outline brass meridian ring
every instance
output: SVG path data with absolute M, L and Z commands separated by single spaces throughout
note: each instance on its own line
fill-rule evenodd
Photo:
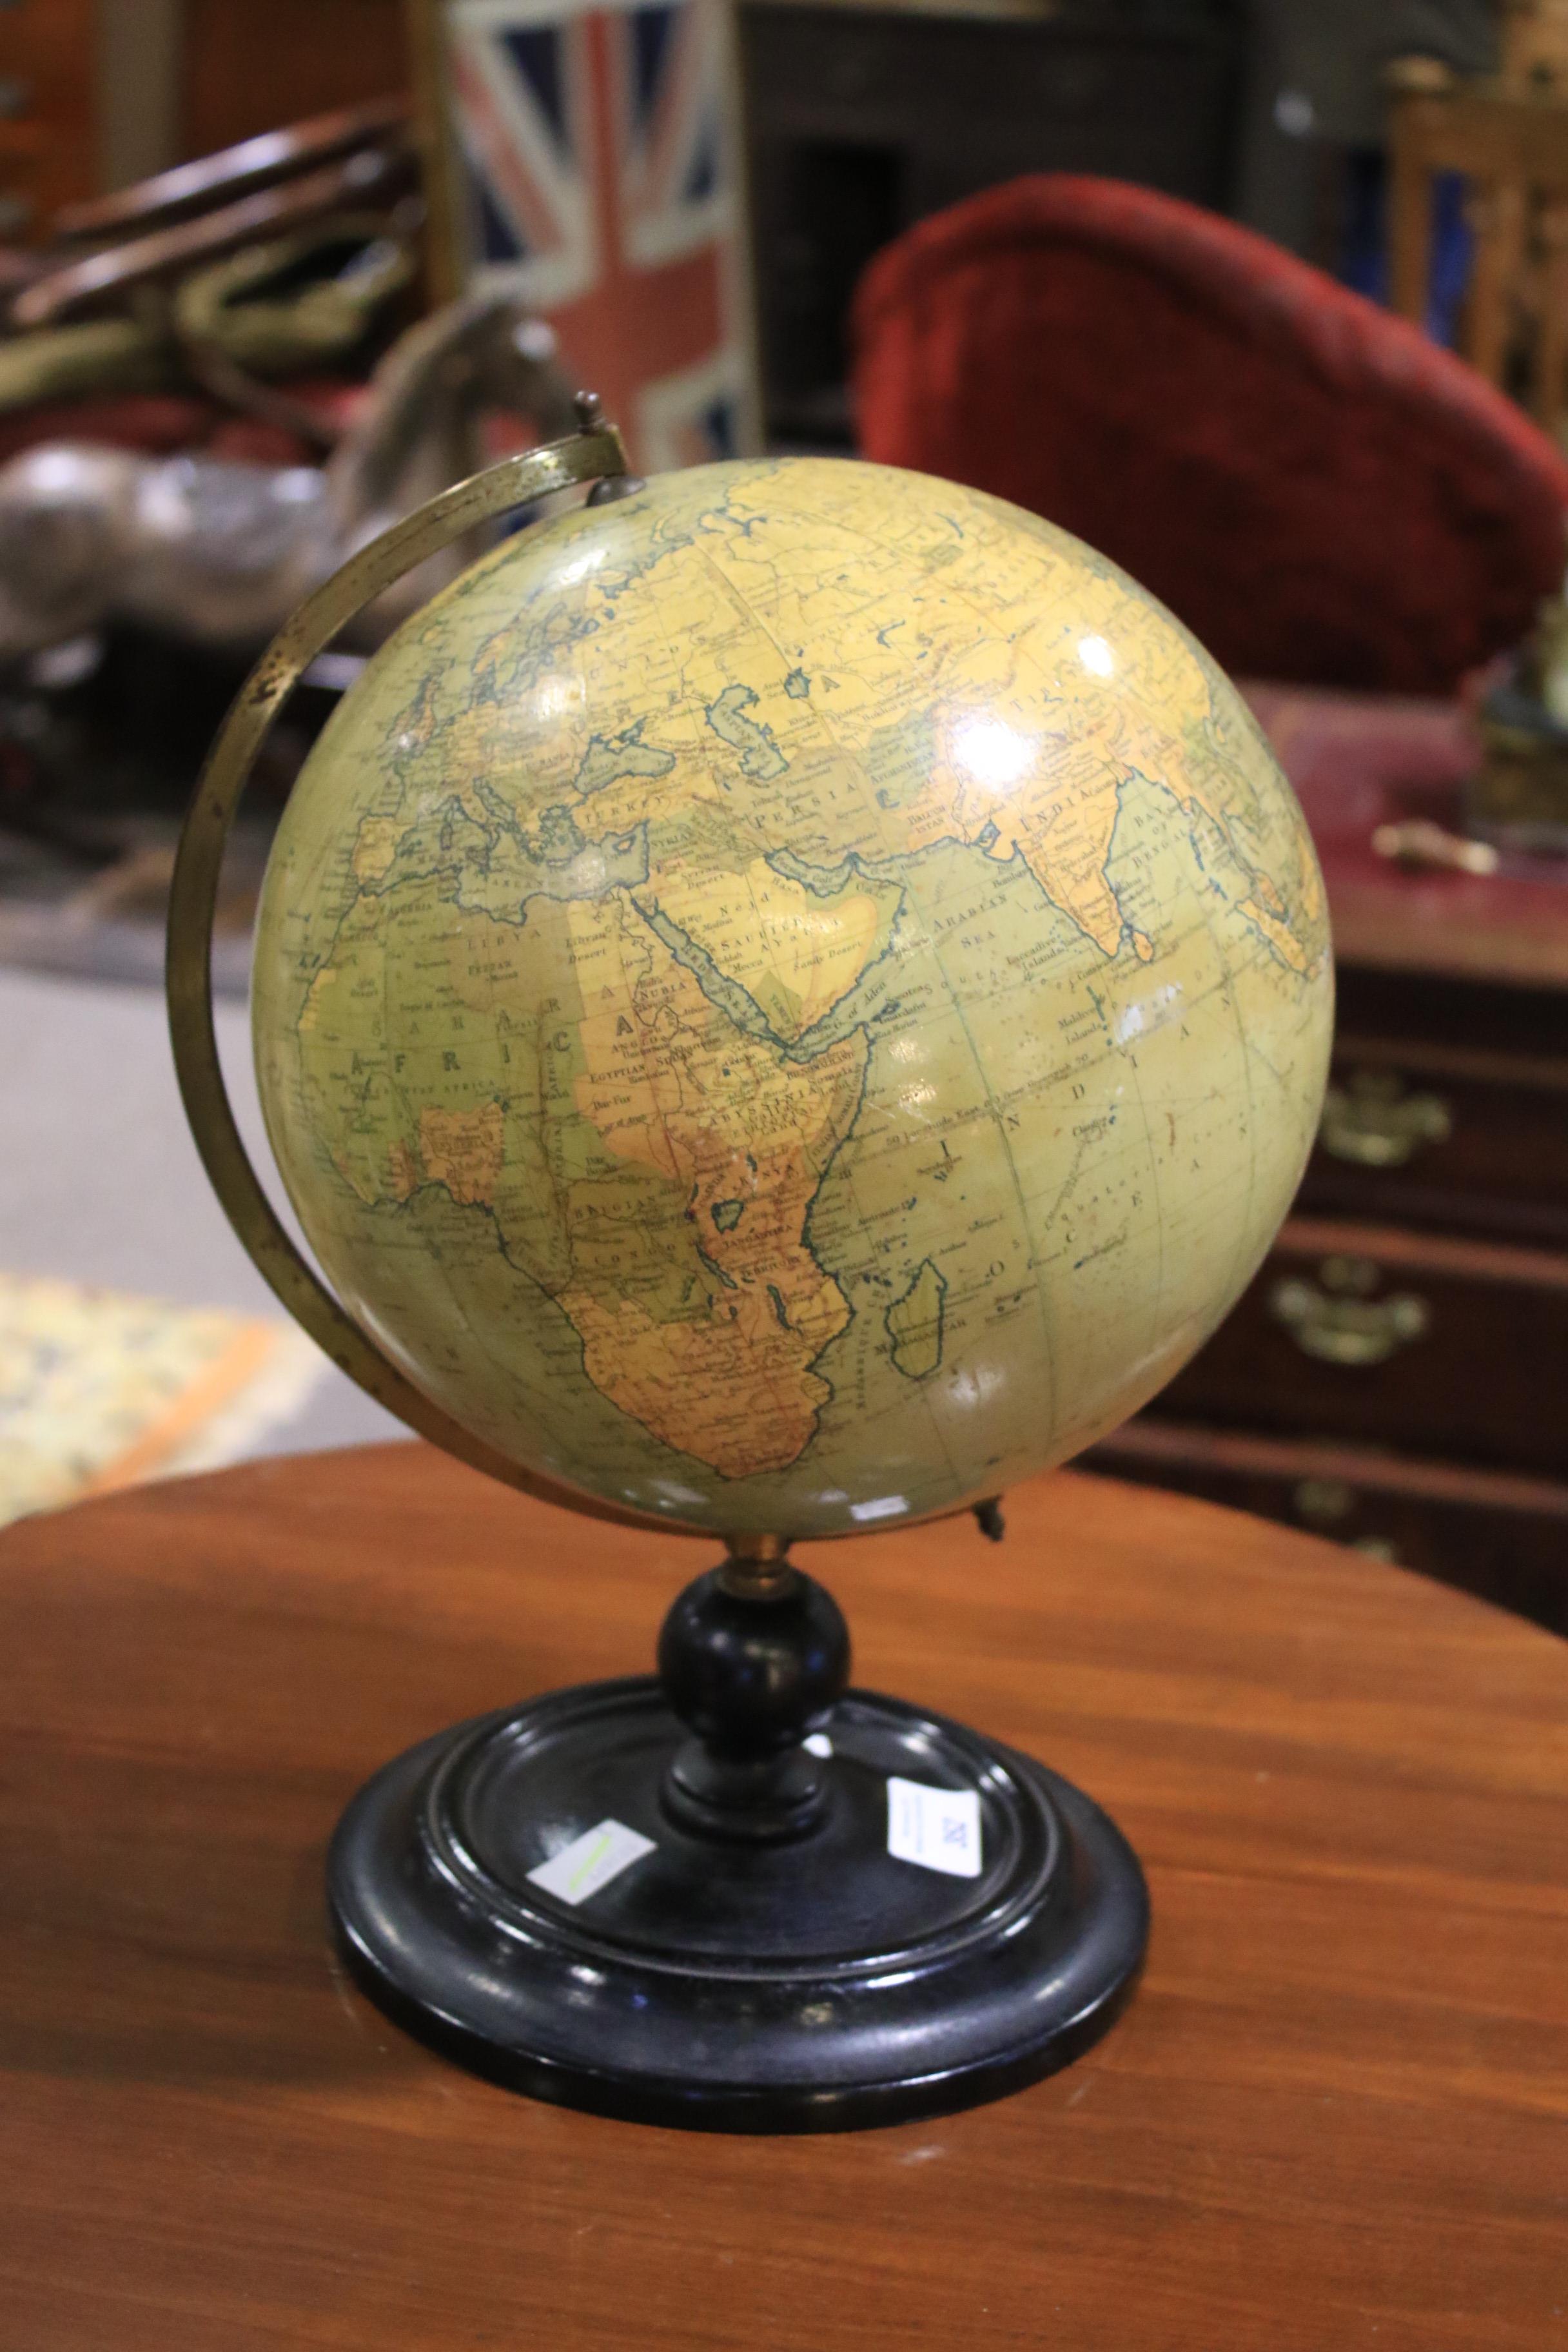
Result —
M 500 462 L 432 499 L 355 553 L 299 607 L 260 658 L 237 698 L 209 756 L 182 834 L 172 883 L 167 940 L 167 996 L 174 1062 L 184 1105 L 205 1171 L 238 1238 L 282 1305 L 342 1370 L 411 1429 L 472 1466 L 551 1503 L 623 1525 L 709 1536 L 707 1527 L 605 1501 L 521 1466 L 471 1433 L 434 1402 L 384 1356 L 310 1269 L 270 1205 L 240 1138 L 221 1071 L 213 1019 L 211 948 L 222 855 L 235 814 L 267 731 L 308 666 L 363 608 L 408 572 L 478 526 L 552 493 L 626 473 L 626 455 L 615 427 L 598 425 Z
M 221 1071 L 213 1018 L 211 950 L 222 856 L 238 803 L 273 719 L 310 664 L 363 607 L 411 570 L 484 522 L 547 495 L 627 473 L 626 454 L 615 426 L 596 422 L 582 432 L 500 462 L 432 499 L 359 551 L 298 607 L 256 665 L 227 715 L 204 770 L 179 842 L 171 889 L 166 954 L 166 991 L 174 1063 L 184 1107 L 205 1171 L 233 1230 L 281 1304 L 338 1368 L 414 1432 L 485 1474 L 556 1506 L 622 1526 L 713 1538 L 712 1526 L 610 1502 L 520 1465 L 468 1431 L 431 1400 L 380 1350 L 311 1270 L 274 1211 L 244 1148 Z M 743 1535 L 731 1541 L 736 1573 L 787 1549 L 788 1537 Z M 961 1515 L 970 1507 L 947 1505 L 910 1516 L 901 1525 Z M 814 1532 L 812 1540 L 833 1540 L 868 1532 L 848 1528 Z

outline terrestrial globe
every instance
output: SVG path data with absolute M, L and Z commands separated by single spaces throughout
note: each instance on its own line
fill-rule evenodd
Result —
M 506 1460 L 599 1503 L 719 1534 L 804 1538 L 870 1528 L 992 1496 L 1089 1444 L 1158 1391 L 1214 1328 L 1258 1267 L 1302 1173 L 1325 1082 L 1332 990 L 1322 885 L 1298 805 L 1239 695 L 1174 618 L 1111 564 L 1046 521 L 952 484 L 850 461 L 790 457 L 697 467 L 506 538 L 384 646 L 325 729 L 287 805 L 260 901 L 254 982 L 254 1039 L 268 1136 L 320 1265 L 354 1316 L 427 1399 Z
M 550 1692 L 426 1738 L 375 1772 L 342 1814 L 327 1863 L 330 1906 L 348 1966 L 393 2018 L 511 2088 L 645 2122 L 741 2130 L 849 2128 L 968 2105 L 1067 2064 L 1108 2028 L 1137 1983 L 1150 1914 L 1137 1856 L 1104 1811 L 1050 1768 L 916 1703 L 849 1686 L 848 1632 L 829 1592 L 784 1557 L 795 1538 L 870 1533 L 989 1499 L 1087 1444 L 1152 1394 L 1223 1316 L 1267 1250 L 1309 1151 L 1325 1076 L 1332 990 L 1321 882 L 1299 811 L 1245 705 L 1181 626 L 1118 571 L 1048 524 L 956 486 L 844 460 L 739 461 L 639 483 L 588 394 L 578 434 L 462 484 L 349 561 L 274 641 L 231 713 L 189 818 L 173 888 L 169 989 L 181 1081 L 210 1173 L 268 1278 L 342 1365 L 428 1436 L 513 1483 L 616 1521 L 721 1536 L 726 1558 L 678 1595 L 658 1637 L 658 1674 Z M 388 580 L 521 502 L 592 481 L 589 504 L 497 544 L 380 651 L 319 740 L 282 819 L 258 910 L 253 1011 L 261 1094 L 278 1162 L 326 1285 L 300 1259 L 247 1162 L 218 1071 L 205 960 L 224 834 L 265 730 L 308 660 Z

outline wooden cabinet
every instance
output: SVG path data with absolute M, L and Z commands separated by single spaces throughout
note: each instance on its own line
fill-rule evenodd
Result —
M 1457 790 L 1472 756 L 1462 715 L 1447 708 L 1293 692 L 1260 692 L 1255 699 L 1306 807 L 1324 862 L 1340 969 L 1336 1047 L 1325 1118 L 1293 1214 L 1256 1280 L 1210 1343 L 1141 1418 L 1094 1452 L 1089 1465 L 1240 1505 L 1434 1574 L 1568 1633 L 1568 882 L 1544 868 L 1490 878 L 1401 872 L 1374 857 L 1370 835 L 1383 817 L 1422 814 L 1458 822 Z
M 96 193 L 99 165 L 94 0 L 13 0 L 0 8 L 0 242 L 28 241 L 42 236 L 57 208 Z
M 325 111 L 398 94 L 409 80 L 405 0 L 270 0 L 262 7 L 248 0 L 183 0 L 182 148 L 187 155 L 202 155 L 265 131 Z

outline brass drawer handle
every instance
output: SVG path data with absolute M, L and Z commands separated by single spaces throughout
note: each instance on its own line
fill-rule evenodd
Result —
M 1338 1479 L 1310 1477 L 1298 1481 L 1292 1492 L 1292 1504 L 1297 1517 L 1306 1525 L 1322 1530 L 1332 1528 L 1350 1517 L 1355 1507 L 1355 1492 L 1348 1483 Z
M 1389 1564 L 1401 1565 L 1396 1548 L 1389 1538 L 1365 1535 L 1347 1538 L 1342 1531 L 1342 1523 L 1353 1514 L 1358 1498 L 1352 1486 L 1340 1479 L 1310 1477 L 1297 1482 L 1291 1498 L 1295 1517 L 1304 1525 L 1373 1559 Z
M 1430 1309 L 1422 1298 L 1404 1292 L 1375 1299 L 1367 1295 L 1379 1280 L 1379 1269 L 1365 1259 L 1331 1258 L 1322 1263 L 1318 1285 L 1295 1276 L 1275 1283 L 1268 1297 L 1268 1310 L 1304 1353 L 1319 1360 L 1352 1367 L 1371 1367 L 1383 1362 L 1429 1330 Z
M 1318 1139 L 1325 1153 L 1337 1160 L 1364 1168 L 1402 1167 L 1425 1147 L 1447 1140 L 1454 1129 L 1450 1107 L 1439 1097 L 1430 1093 L 1406 1093 L 1404 1080 L 1394 1073 L 1361 1070 L 1352 1073 L 1343 1086 L 1331 1087 L 1326 1097 Z

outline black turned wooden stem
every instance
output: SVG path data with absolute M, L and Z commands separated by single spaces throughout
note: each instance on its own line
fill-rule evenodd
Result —
M 689 1733 L 668 1769 L 661 1794 L 665 1810 L 682 1827 L 717 1839 L 771 1843 L 805 1835 L 822 1819 L 827 1795 L 822 1763 L 803 1743 L 825 1726 L 849 1679 L 850 1644 L 845 1619 L 826 1589 L 786 1562 L 782 1544 L 731 1549 L 725 1564 L 698 1578 L 679 1595 L 661 1628 L 658 1650 L 658 1677 L 670 1707 Z

